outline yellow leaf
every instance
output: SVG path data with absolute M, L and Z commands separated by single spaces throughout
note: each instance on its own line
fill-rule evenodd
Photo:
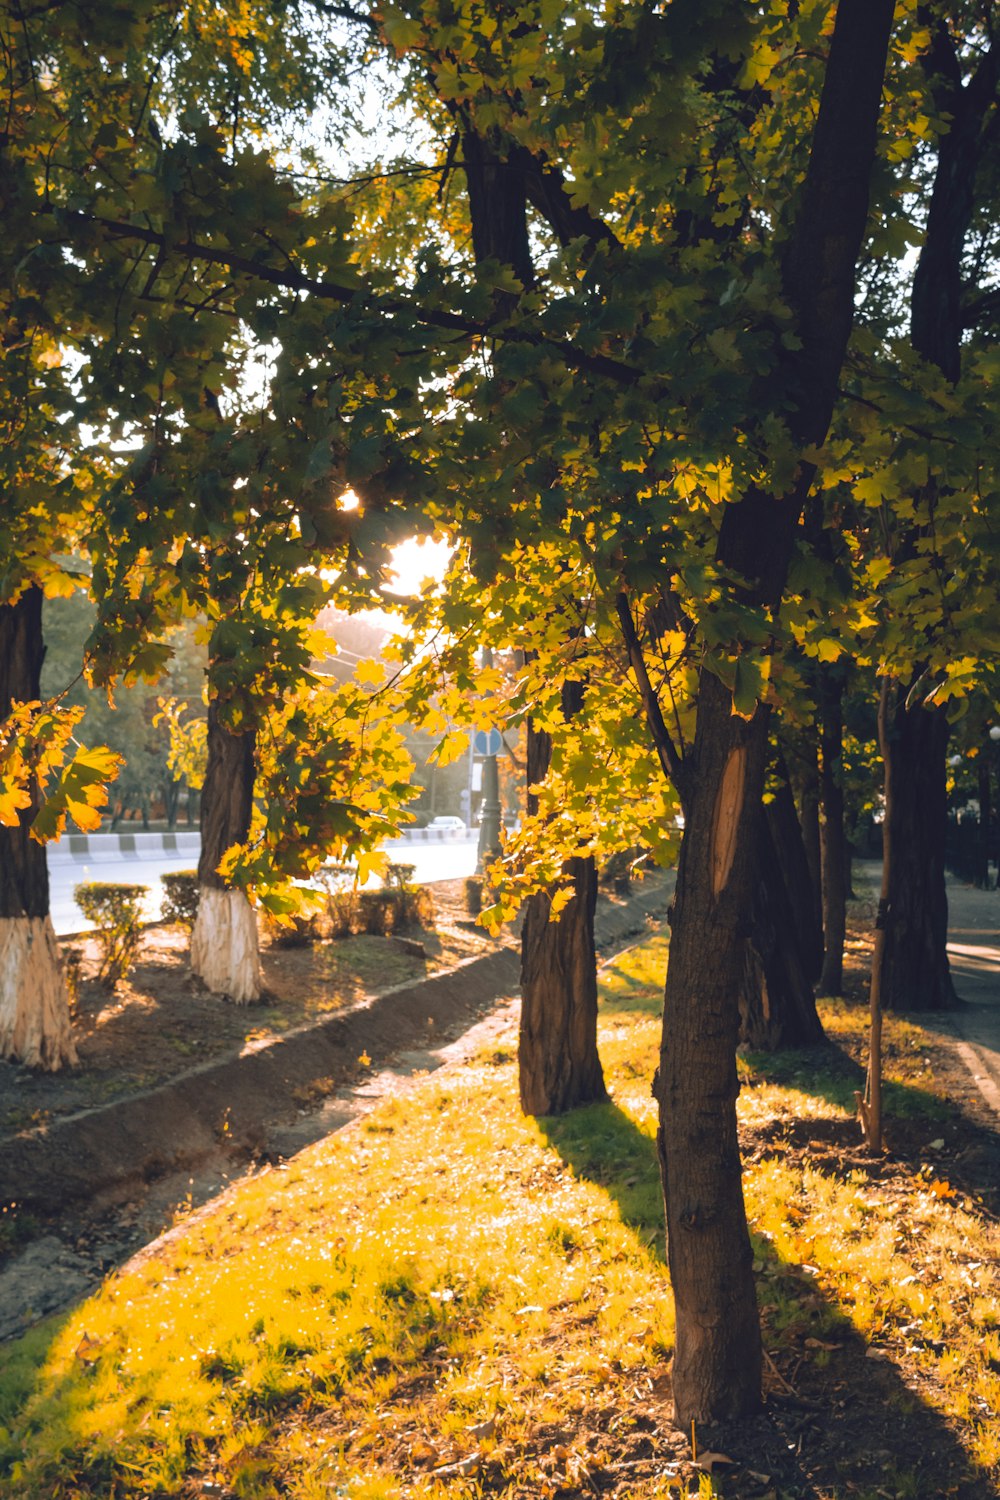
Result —
M 446 734 L 432 752 L 428 759 L 433 761 L 440 767 L 445 767 L 460 759 L 468 753 L 468 733 L 464 730 L 453 730 Z
M 0 824 L 7 826 L 16 827 L 19 823 L 19 811 L 30 806 L 31 802 L 30 794 L 23 786 L 12 785 L 0 789 Z
M 84 802 L 67 799 L 66 808 L 68 814 L 83 832 L 99 831 L 101 824 L 101 814 L 99 809 Z M 101 800 L 106 802 L 106 796 Z
M 572 887 L 562 887 L 553 894 L 550 904 L 550 919 L 558 916 L 572 900 L 575 893 Z
M 43 591 L 46 599 L 74 597 L 79 587 L 79 582 L 74 577 L 60 569 L 55 569 L 45 578 Z
M 360 685 L 375 687 L 381 686 L 385 679 L 385 667 L 380 661 L 370 660 L 364 660 L 359 662 L 355 671 L 355 679 Z
M 358 880 L 361 885 L 366 884 L 370 875 L 375 875 L 383 879 L 387 872 L 389 862 L 388 855 L 382 850 L 373 850 L 360 853 L 357 860 Z

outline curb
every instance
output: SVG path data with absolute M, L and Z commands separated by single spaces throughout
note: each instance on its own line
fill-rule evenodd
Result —
M 69 1202 L 195 1166 L 223 1148 L 245 1158 L 265 1149 L 267 1129 L 297 1112 L 296 1093 L 330 1077 L 353 1072 L 361 1052 L 380 1063 L 404 1046 L 432 1034 L 436 1043 L 453 1038 L 502 1000 L 517 995 L 520 973 L 520 949 L 506 945 L 422 981 L 390 989 L 346 1011 L 190 1069 L 169 1082 L 109 1104 L 61 1117 L 42 1127 L 1 1141 L 0 1200 L 52 1213 Z M 659 885 L 616 906 L 601 900 L 594 926 L 599 948 L 645 930 L 647 916 L 664 911 L 670 892 Z
M 197 863 L 201 845 L 201 831 L 179 829 L 171 832 L 124 832 L 91 834 L 69 833 L 46 846 L 48 862 L 54 866 L 118 862 L 123 858 L 155 860 L 168 856 L 188 858 Z M 476 830 L 423 829 L 408 829 L 401 841 L 406 843 L 421 842 L 459 844 L 472 844 L 477 838 Z M 405 849 L 396 851 L 405 854 Z
M 180 831 L 159 833 L 127 832 L 111 834 L 85 834 L 67 833 L 58 842 L 47 845 L 47 859 L 52 866 L 91 864 L 105 862 L 119 863 L 122 858 L 160 860 L 166 855 L 182 858 L 188 858 L 197 863 L 201 845 L 200 831 Z

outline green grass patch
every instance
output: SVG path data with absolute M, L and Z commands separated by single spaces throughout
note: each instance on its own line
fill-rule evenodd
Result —
M 366 1120 L 241 1188 L 136 1268 L 114 1276 L 70 1317 L 5 1347 L 0 1392 L 0 1488 L 17 1500 L 40 1496 L 78 1500 L 215 1493 L 244 1497 L 538 1496 L 545 1500 L 604 1491 L 639 1500 L 724 1490 L 724 1481 L 666 1462 L 660 1440 L 668 1430 L 672 1317 L 665 1270 L 650 1080 L 657 1052 L 665 943 L 658 938 L 621 956 L 603 975 L 602 1052 L 614 1102 L 538 1123 L 519 1116 L 514 1055 L 506 1043 L 376 1109 Z M 1000 1321 L 995 1264 L 1000 1255 L 998 1230 L 942 1180 L 897 1173 L 891 1181 L 781 1142 L 785 1128 L 828 1138 L 853 1128 L 835 1051 L 776 1060 L 744 1059 L 741 1111 L 749 1142 L 759 1142 L 745 1178 L 770 1360 L 793 1375 L 804 1362 L 821 1373 L 847 1329 L 917 1372 L 981 1469 L 1000 1461 L 995 1414 L 1000 1405 Z M 907 1494 L 901 1469 L 878 1493 Z M 867 1494 L 858 1482 L 827 1494 Z

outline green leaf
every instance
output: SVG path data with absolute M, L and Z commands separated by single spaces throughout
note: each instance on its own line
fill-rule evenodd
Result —
M 752 718 L 764 688 L 764 673 L 759 658 L 743 654 L 736 658 L 733 694 L 733 714 L 748 720 Z

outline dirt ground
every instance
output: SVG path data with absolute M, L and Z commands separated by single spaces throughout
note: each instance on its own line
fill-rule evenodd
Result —
M 346 1009 L 368 996 L 440 972 L 496 945 L 486 932 L 474 925 L 465 907 L 463 880 L 434 883 L 434 925 L 384 937 L 363 934 L 296 947 L 265 939 L 262 947 L 263 1001 L 240 1008 L 207 993 L 191 974 L 188 963 L 189 934 L 181 927 L 156 924 L 146 928 L 138 960 L 128 977 L 111 990 L 96 981 L 98 946 L 95 937 L 64 940 L 63 947 L 80 953 L 81 978 L 74 1011 L 74 1031 L 80 1066 L 52 1075 L 0 1061 L 0 1137 L 45 1125 L 49 1120 L 159 1085 L 197 1064 Z
M 204 992 L 189 975 L 186 932 L 157 924 L 147 929 L 138 965 L 113 993 L 95 981 L 97 943 L 74 940 L 66 946 L 83 947 L 83 975 L 75 1018 L 79 1066 L 52 1076 L 0 1061 L 0 1140 L 34 1138 L 62 1117 L 71 1133 L 73 1114 L 118 1101 L 176 1080 L 180 1089 L 193 1068 L 260 1050 L 261 1041 L 332 1019 L 369 997 L 446 974 L 467 959 L 499 957 L 498 943 L 473 923 L 465 907 L 465 882 L 458 880 L 433 883 L 434 925 L 388 938 L 363 935 L 293 948 L 265 943 L 261 958 L 267 997 L 255 1007 L 236 1007 Z M 361 1059 L 306 1090 L 292 1089 L 281 1118 L 264 1129 L 255 1148 L 227 1135 L 197 1161 L 94 1187 L 87 1197 L 65 1196 L 60 1206 L 25 1205 L 0 1192 L 0 1342 L 85 1294 L 116 1266 L 247 1175 L 271 1170 L 295 1152 L 368 1111 L 380 1098 L 416 1086 L 427 1073 L 465 1056 L 498 1030 L 516 1026 L 516 1000 L 476 1006 L 474 985 L 467 982 L 434 1005 L 444 1019 L 454 1009 L 453 1023 L 434 1030 L 401 1022 L 386 1046 L 384 1018 L 364 1044 L 371 1013 L 359 1011 L 361 1041 L 353 1051 L 379 1053 L 379 1059 Z M 651 878 L 637 892 L 638 899 L 603 897 L 603 943 L 619 949 L 636 921 L 640 929 L 650 908 L 663 913 L 669 883 Z M 256 1089 L 246 1082 L 240 1104 L 252 1113 L 262 1107 Z

